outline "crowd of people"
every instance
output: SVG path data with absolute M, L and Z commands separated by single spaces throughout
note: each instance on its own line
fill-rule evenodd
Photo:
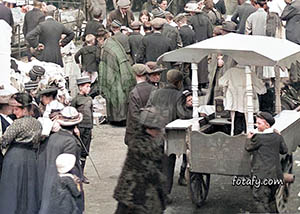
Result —
M 275 0 L 271 1 L 257 0 L 240 2 L 231 16 L 226 16 L 226 6 L 223 0 L 185 1 L 152 0 L 141 1 L 119 0 L 115 2 L 116 8 L 105 16 L 106 11 L 94 7 L 82 35 L 83 46 L 74 53 L 64 53 L 75 58 L 70 62 L 78 65 L 81 71 L 75 85 L 69 85 L 70 90 L 78 86 L 78 94 L 74 95 L 71 102 L 65 102 L 57 98 L 59 85 L 50 81 L 45 89 L 39 90 L 38 85 L 46 70 L 39 66 L 34 66 L 28 74 L 31 80 L 25 84 L 25 90 L 10 96 L 0 96 L 1 139 L 2 155 L 0 165 L 2 169 L 0 184 L 0 213 L 12 214 L 57 213 L 82 213 L 84 209 L 84 195 L 82 183 L 89 183 L 88 178 L 84 176 L 84 169 L 91 142 L 93 123 L 93 98 L 99 94 L 106 99 L 107 120 L 111 125 L 126 126 L 126 132 L 124 142 L 128 147 L 128 153 L 113 196 L 118 202 L 116 214 L 137 213 L 162 213 L 168 204 L 172 202 L 171 194 L 176 158 L 174 154 L 167 157 L 164 153 L 164 139 L 162 129 L 169 123 L 177 119 L 192 119 L 191 63 L 166 63 L 157 61 L 162 54 L 217 36 L 233 33 L 252 35 L 270 36 L 289 40 L 298 44 L 298 22 L 300 9 L 299 0 Z M 243 82 L 245 75 L 242 68 L 229 55 L 213 54 L 202 59 L 198 65 L 198 96 L 206 96 L 207 104 L 213 105 L 217 97 L 224 96 L 225 110 L 231 111 L 234 125 L 232 136 L 246 131 L 245 106 L 238 103 L 244 96 L 245 86 Z M 27 57 L 29 62 L 35 59 L 64 66 L 60 48 L 68 46 L 74 37 L 75 33 L 54 19 L 56 7 L 35 0 L 33 9 L 26 13 L 23 28 L 23 33 L 27 43 Z M 263 110 L 270 112 L 259 116 L 265 129 L 272 127 L 273 101 L 263 108 L 258 105 L 257 94 L 265 94 L 273 82 L 273 76 L 263 67 L 257 67 L 253 79 L 256 89 L 254 96 L 257 107 L 254 111 Z M 261 191 L 254 191 L 254 196 L 260 212 L 274 212 L 268 205 L 274 198 L 274 186 L 268 195 Z M 5 20 L 12 28 L 14 23 L 10 8 L 14 5 L 7 1 L 0 4 L 0 19 Z M 277 133 L 276 137 L 272 135 L 268 141 L 276 138 L 277 146 L 274 155 L 279 157 L 279 146 L 281 154 L 287 152 L 284 142 Z M 186 156 L 184 154 L 178 184 L 185 185 Z M 255 145 L 257 136 L 249 135 L 252 140 L 245 148 L 249 151 L 260 150 Z M 142 7 L 137 20 L 131 9 L 133 3 L 135 8 Z M 277 168 L 275 177 L 282 178 L 282 172 Z M 233 76 L 242 80 L 233 82 Z M 292 69 L 297 72 L 298 62 Z M 277 158 L 271 165 L 279 164 Z M 286 32 L 282 21 L 286 22 Z M 230 101 L 228 93 L 233 94 Z

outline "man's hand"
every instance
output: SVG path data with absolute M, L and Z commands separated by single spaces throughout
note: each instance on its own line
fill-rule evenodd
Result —
M 253 137 L 254 133 L 253 132 L 249 132 L 247 135 L 247 138 L 250 139 Z

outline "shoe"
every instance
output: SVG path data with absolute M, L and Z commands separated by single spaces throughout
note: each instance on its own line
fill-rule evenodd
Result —
M 185 178 L 183 177 L 179 177 L 178 181 L 178 185 L 183 186 L 187 186 L 187 182 Z
M 166 194 L 166 203 L 167 205 L 172 204 L 173 200 L 170 195 L 169 193 L 167 196 Z
M 83 176 L 83 178 L 82 182 L 85 184 L 89 184 L 90 183 L 87 177 Z

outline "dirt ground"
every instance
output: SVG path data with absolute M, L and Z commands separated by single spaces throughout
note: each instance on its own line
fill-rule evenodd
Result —
M 91 155 L 102 179 L 99 181 L 96 173 L 92 166 L 91 161 L 88 159 L 86 173 L 91 183 L 84 186 L 85 193 L 86 207 L 85 214 L 113 214 L 117 203 L 112 197 L 113 192 L 125 158 L 126 156 L 127 148 L 123 141 L 125 132 L 125 128 L 119 127 L 115 127 L 108 125 L 101 125 L 93 129 L 93 138 L 91 151 Z M 250 188 L 248 187 L 236 187 L 232 186 L 232 177 L 226 176 L 212 175 L 211 180 L 211 184 L 207 200 L 203 207 L 199 208 L 194 207 L 189 197 L 188 189 L 177 185 L 177 181 L 178 177 L 181 158 L 177 160 L 172 196 L 174 201 L 166 210 L 164 214 L 198 214 L 202 213 L 209 214 L 230 214 L 254 212 L 255 210 Z M 300 148 L 294 154 L 294 173 L 296 176 L 296 180 L 292 187 L 288 205 L 290 214 L 295 213 L 299 213 L 298 208 L 300 204 L 298 193 L 300 190 L 300 167 L 295 162 L 300 159 Z

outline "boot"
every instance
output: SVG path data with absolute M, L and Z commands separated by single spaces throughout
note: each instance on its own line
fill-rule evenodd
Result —
M 183 186 L 187 186 L 187 183 L 185 177 L 185 168 L 181 167 L 180 174 L 178 181 L 178 185 Z

